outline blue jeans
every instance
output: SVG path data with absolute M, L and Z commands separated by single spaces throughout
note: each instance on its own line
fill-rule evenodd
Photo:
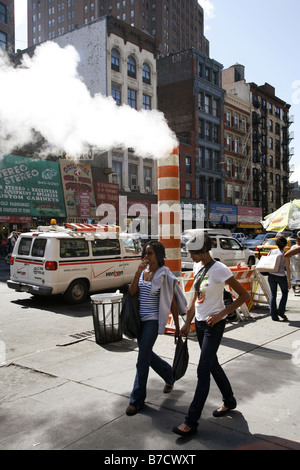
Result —
M 270 303 L 270 313 L 273 320 L 278 320 L 278 315 L 282 317 L 285 313 L 285 310 L 288 297 L 288 282 L 286 276 L 281 276 L 270 274 L 268 276 L 268 280 L 270 287 L 271 292 Z M 277 311 L 277 304 L 276 300 L 277 296 L 277 286 L 281 288 L 282 295 L 279 306 Z
M 139 352 L 136 367 L 136 375 L 133 388 L 130 399 L 130 404 L 136 405 L 142 407 L 146 397 L 146 387 L 150 366 L 159 375 L 162 377 L 166 384 L 172 385 L 174 382 L 171 366 L 152 351 L 153 348 L 158 335 L 158 320 L 150 320 L 148 321 L 141 322 L 141 333 L 137 340 L 138 340 Z
M 188 414 L 186 417 L 185 424 L 193 428 L 197 427 L 200 416 L 209 392 L 210 384 L 210 375 L 211 373 L 216 383 L 222 394 L 224 405 L 229 408 L 234 408 L 236 403 L 230 383 L 224 371 L 218 362 L 217 351 L 221 341 L 225 326 L 226 320 L 222 320 L 210 328 L 205 321 L 200 321 L 195 320 L 197 336 L 201 349 L 201 355 L 197 370 L 198 380 L 196 389 L 193 400 L 189 408 Z

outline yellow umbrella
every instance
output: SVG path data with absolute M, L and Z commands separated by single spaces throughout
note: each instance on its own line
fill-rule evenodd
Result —
M 266 231 L 280 231 L 288 229 L 291 230 L 296 230 L 300 229 L 300 200 L 294 200 L 285 204 L 274 212 L 265 217 L 261 223 Z

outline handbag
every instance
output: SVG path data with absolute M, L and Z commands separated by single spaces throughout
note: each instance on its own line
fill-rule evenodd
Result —
M 256 266 L 257 271 L 261 272 L 274 273 L 278 272 L 280 264 L 282 257 L 282 255 L 283 254 L 279 253 L 274 255 L 274 254 L 266 256 L 262 256 L 258 262 Z
M 183 377 L 187 369 L 189 360 L 189 354 L 188 349 L 187 338 L 185 338 L 185 342 L 181 337 L 179 337 L 177 343 L 175 351 L 175 353 L 173 361 L 173 377 L 175 381 L 176 381 Z
M 121 311 L 121 321 L 122 333 L 130 339 L 138 338 L 140 332 L 141 326 L 141 321 L 139 313 L 139 294 L 137 293 L 132 297 L 128 291 Z

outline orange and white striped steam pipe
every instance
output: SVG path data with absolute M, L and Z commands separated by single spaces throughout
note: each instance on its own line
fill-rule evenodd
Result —
M 181 277 L 181 220 L 180 197 L 179 168 L 179 150 L 177 146 L 172 152 L 159 159 L 157 163 L 158 177 L 158 219 L 159 241 L 164 245 L 166 252 L 166 258 L 165 263 L 176 277 Z

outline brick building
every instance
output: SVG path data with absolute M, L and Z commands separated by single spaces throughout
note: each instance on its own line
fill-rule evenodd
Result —
M 185 51 L 161 58 L 157 61 L 158 79 L 158 108 L 164 112 L 170 126 L 179 139 L 180 167 L 181 203 L 204 203 L 207 207 L 216 202 L 224 202 L 224 171 L 222 163 L 224 150 L 223 141 L 224 91 L 221 87 L 221 75 L 222 65 L 206 56 L 195 49 Z
M 159 46 L 159 53 L 163 55 L 194 47 L 209 56 L 209 43 L 204 35 L 204 12 L 197 0 L 187 0 L 179 2 L 174 0 L 123 0 L 119 1 L 109 0 L 28 0 L 28 46 L 37 44 L 71 31 L 104 15 L 111 15 L 156 38 Z
M 262 208 L 263 217 L 274 211 L 289 200 L 289 183 L 290 167 L 289 162 L 293 151 L 289 148 L 293 135 L 289 129 L 293 119 L 289 115 L 290 105 L 275 95 L 275 88 L 267 83 L 261 86 L 254 83 L 247 83 L 244 76 L 244 67 L 238 64 L 222 71 L 222 87 L 236 96 L 249 103 L 251 107 L 252 145 L 251 180 L 253 205 Z
M 14 29 L 15 25 L 14 18 L 14 1 L 8 0 L 1 0 L 0 3 L 0 48 L 6 51 L 9 55 L 13 55 L 15 51 L 15 33 Z

